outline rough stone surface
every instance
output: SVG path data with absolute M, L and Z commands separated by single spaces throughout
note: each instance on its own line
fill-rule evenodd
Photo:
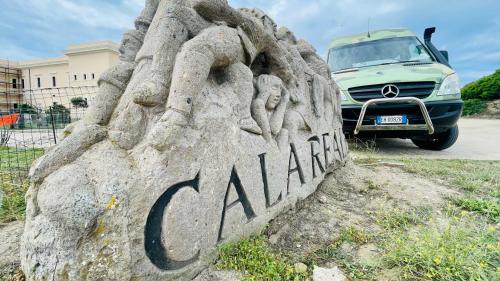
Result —
M 298 39 L 287 29 L 277 30 L 275 22 L 258 9 L 232 9 L 225 0 L 148 0 L 144 10 L 136 21 L 136 30 L 125 33 L 120 49 L 122 61 L 99 79 L 99 102 L 82 121 L 67 128 L 68 136 L 34 164 L 30 172 L 32 183 L 27 194 L 27 214 L 21 249 L 22 268 L 29 280 L 189 280 L 198 275 L 215 256 L 216 245 L 258 231 L 279 213 L 312 194 L 326 174 L 343 165 L 348 150 L 342 131 L 338 90 L 331 79 L 327 66 L 308 43 Z
M 23 230 L 23 222 L 15 222 L 7 224 L 0 224 L 0 270 L 6 267 L 19 266 L 20 262 L 19 253 L 19 244 Z
M 347 279 L 344 274 L 340 271 L 338 267 L 328 268 L 324 268 L 315 266 L 313 272 L 313 281 L 343 281 L 347 280 Z
M 238 281 L 242 279 L 243 278 L 243 274 L 238 272 L 232 271 L 221 271 L 215 270 L 211 268 L 208 268 L 201 273 L 196 277 L 192 280 L 195 281 Z
M 295 272 L 300 273 L 306 273 L 308 268 L 304 263 L 296 263 L 295 265 L 294 263 L 294 268 Z

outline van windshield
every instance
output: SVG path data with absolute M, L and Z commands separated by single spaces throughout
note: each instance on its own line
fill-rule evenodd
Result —
M 433 60 L 421 42 L 415 37 L 396 37 L 370 41 L 347 45 L 336 48 L 330 49 L 329 57 L 328 59 L 330 67 L 333 72 L 348 69 L 365 67 L 377 65 L 390 64 L 406 62 L 432 62 Z

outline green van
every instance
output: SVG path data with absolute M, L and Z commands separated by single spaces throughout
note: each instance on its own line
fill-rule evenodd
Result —
M 387 138 L 409 138 L 420 148 L 432 150 L 443 150 L 452 146 L 458 138 L 458 128 L 457 123 L 462 112 L 463 103 L 461 99 L 459 78 L 448 62 L 448 52 L 438 51 L 431 41 L 435 28 L 429 28 L 425 31 L 423 43 L 412 31 L 405 29 L 388 29 L 335 39 L 329 47 L 328 62 L 332 71 L 333 78 L 341 90 L 342 102 L 342 112 L 344 123 L 344 132 L 351 136 Z

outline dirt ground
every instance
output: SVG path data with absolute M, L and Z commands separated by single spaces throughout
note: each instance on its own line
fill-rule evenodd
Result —
M 368 235 L 375 235 L 381 230 L 376 222 L 378 213 L 384 210 L 394 209 L 425 208 L 435 214 L 439 214 L 445 197 L 456 194 L 456 191 L 432 181 L 403 172 L 400 168 L 383 165 L 368 166 L 364 167 L 350 163 L 346 167 L 329 176 L 314 195 L 303 202 L 297 214 L 293 211 L 280 217 L 270 224 L 268 236 L 272 246 L 289 257 L 297 257 L 306 255 L 319 249 L 332 242 L 338 236 L 341 229 L 348 227 L 355 227 L 368 229 Z M 345 250 L 350 254 L 354 254 L 354 258 L 368 263 L 377 262 L 377 247 L 371 243 L 358 248 L 347 246 Z M 381 277 L 377 280 L 392 280 Z

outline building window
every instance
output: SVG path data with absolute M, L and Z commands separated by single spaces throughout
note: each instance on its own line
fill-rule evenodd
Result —
M 86 79 L 87 81 L 87 75 L 85 74 L 83 76 L 85 81 Z
M 52 78 L 52 86 L 55 87 L 56 87 L 56 78 L 54 75 Z
M 41 78 L 39 77 L 37 77 L 37 87 L 40 88 L 41 88 Z
M 77 75 L 72 76 L 74 77 L 74 81 L 77 81 Z
M 12 88 L 17 89 L 17 79 L 12 79 Z
M 94 73 L 91 74 L 92 80 L 96 79 L 95 78 L 95 77 Z
M 25 80 L 23 79 L 22 78 L 21 83 L 22 89 L 26 88 L 25 87 Z

